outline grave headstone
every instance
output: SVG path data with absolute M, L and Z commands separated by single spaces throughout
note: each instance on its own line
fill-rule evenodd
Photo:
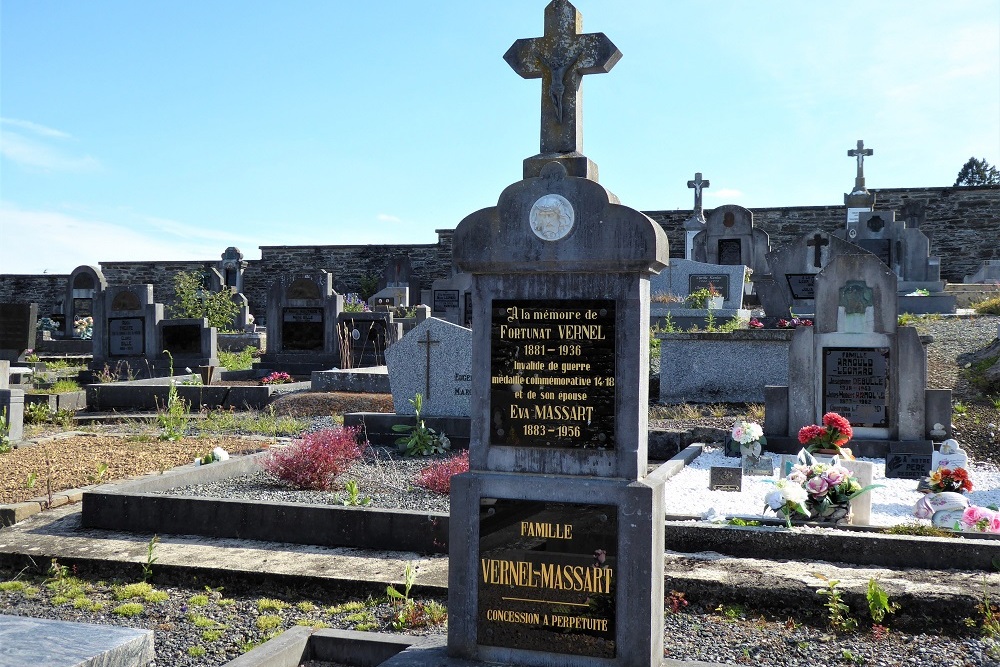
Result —
M 209 326 L 207 318 L 162 319 L 157 326 L 157 369 L 169 371 L 169 363 L 173 364 L 175 373 L 179 373 L 179 369 L 190 368 L 196 371 L 199 366 L 219 367 L 221 365 L 217 355 L 217 328 Z
M 873 155 L 873 149 L 864 147 L 863 140 L 858 140 L 856 148 L 847 151 L 847 155 L 856 159 L 857 169 L 854 187 L 850 193 L 843 195 L 847 212 L 847 224 L 856 223 L 860 214 L 872 211 L 875 204 L 875 195 L 867 190 L 865 183 L 864 170 L 864 157 Z
M 409 297 L 410 292 L 408 287 L 404 286 L 390 286 L 382 289 L 378 292 L 368 299 L 368 306 L 373 310 L 392 310 L 398 307 L 411 305 Z
M 436 318 L 429 318 L 420 323 L 387 350 L 385 355 L 396 414 L 414 414 L 414 407 L 410 400 L 419 392 L 423 398 L 422 416 L 468 417 L 470 413 L 471 385 L 471 357 L 472 335 L 470 330 Z
M 432 285 L 431 312 L 433 316 L 467 328 L 472 328 L 471 316 L 472 310 L 471 294 L 472 284 L 472 276 L 468 274 L 458 273 L 449 278 L 436 280 Z
M 579 151 L 580 100 L 578 94 L 582 75 L 608 71 L 621 55 L 604 34 L 583 34 L 579 12 L 566 0 L 553 0 L 545 9 L 545 36 L 516 41 L 504 58 L 525 78 L 542 78 L 541 154 L 524 161 L 524 179 L 505 188 L 496 206 L 468 215 L 455 229 L 454 252 L 456 268 L 473 275 L 472 382 L 469 472 L 453 477 L 450 534 L 448 654 L 456 658 L 535 667 L 576 664 L 659 665 L 663 658 L 663 477 L 647 473 L 648 323 L 649 276 L 667 265 L 667 242 L 663 229 L 644 214 L 626 207 L 596 182 L 596 166 Z M 559 579 L 580 576 L 580 585 L 560 586 Z
M 689 260 L 693 259 L 694 246 L 693 241 L 695 236 L 705 229 L 706 220 L 703 208 L 703 189 L 710 187 L 710 181 L 702 178 L 701 172 L 696 172 L 694 179 L 687 182 L 687 187 L 694 190 L 694 208 L 691 217 L 686 220 L 683 226 L 685 233 L 685 259 Z
M 976 273 L 971 275 L 966 275 L 963 279 L 963 283 L 968 284 L 1000 284 L 1000 260 L 984 260 Z
M 742 479 L 743 469 L 741 468 L 720 466 L 712 466 L 710 469 L 709 486 L 709 490 L 736 492 L 742 491 Z
M 657 275 L 650 277 L 650 291 L 655 303 L 655 297 L 660 294 L 673 295 L 683 300 L 669 307 L 685 308 L 683 301 L 691 292 L 712 287 L 724 297 L 722 309 L 733 310 L 743 309 L 744 285 L 747 267 L 742 265 L 719 265 L 672 258 L 670 265 Z
M 373 312 L 348 312 L 340 314 L 337 321 L 337 330 L 341 355 L 338 361 L 338 369 L 359 368 L 386 365 L 386 351 L 402 337 L 402 324 L 395 321 L 392 312 L 386 310 Z
M 278 277 L 270 286 L 267 302 L 267 350 L 255 367 L 303 375 L 340 366 L 340 341 L 337 328 L 338 317 L 343 309 L 343 297 L 333 290 L 333 275 L 323 269 L 309 273 L 289 274 Z
M 0 303 L 0 359 L 5 359 L 12 362 L 18 361 L 25 350 L 33 349 L 35 345 L 38 316 L 38 303 Z
M 418 299 L 421 293 L 421 282 L 419 277 L 414 273 L 409 255 L 397 255 L 390 259 L 384 270 L 378 285 L 380 291 L 390 288 L 405 288 L 409 290 L 404 302 L 397 299 L 396 306 L 403 305 L 414 305 L 409 302 L 410 295 L 413 295 L 414 300 Z
M 218 269 L 222 277 L 222 285 L 238 292 L 243 292 L 243 274 L 248 264 L 244 259 L 243 253 L 237 247 L 228 247 L 221 256 L 221 261 L 219 262 Z
M 101 298 L 95 303 L 92 371 L 103 371 L 106 365 L 110 370 L 118 366 L 126 367 L 132 375 L 146 376 L 150 375 L 161 352 L 158 328 L 164 312 L 163 304 L 153 302 L 153 285 L 110 286 L 101 293 Z
M 742 206 L 726 205 L 717 208 L 708 215 L 705 228 L 693 237 L 693 259 L 702 263 L 749 266 L 755 276 L 761 276 L 769 273 L 767 254 L 770 250 L 769 238 L 766 232 L 754 226 L 752 212 Z
M 874 256 L 869 254 L 839 255 L 816 276 L 816 310 L 814 326 L 795 329 L 789 352 L 789 387 L 768 387 L 765 393 L 768 409 L 788 417 L 783 427 L 772 419 L 766 425 L 769 447 L 784 445 L 796 451 L 799 446 L 794 438 L 801 427 L 819 422 L 826 412 L 837 412 L 849 420 L 855 433 L 850 446 L 857 456 L 885 456 L 888 451 L 920 453 L 932 445 L 926 425 L 950 419 L 950 415 L 929 414 L 927 409 L 938 409 L 945 401 L 928 401 L 928 392 L 946 391 L 926 389 L 926 353 L 915 328 L 897 326 L 896 276 Z
M 20 389 L 10 389 L 10 382 L 11 365 L 9 361 L 0 359 L 0 419 L 4 419 L 8 432 L 8 437 L 11 442 L 19 442 L 23 437 L 23 423 L 24 391 Z
M 948 439 L 941 443 L 938 450 L 933 452 L 930 466 L 932 471 L 940 467 L 952 469 L 968 467 L 968 455 L 961 447 L 957 441 L 953 439 Z
M 67 282 L 67 289 L 64 304 L 65 321 L 64 326 L 64 338 L 77 338 L 74 327 L 75 318 L 94 317 L 96 324 L 96 302 L 101 299 L 101 293 L 109 286 L 100 268 L 88 265 L 84 265 L 76 268 L 72 271 Z

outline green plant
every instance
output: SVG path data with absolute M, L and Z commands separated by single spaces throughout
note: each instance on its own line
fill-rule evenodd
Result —
M 295 622 L 295 625 L 299 626 L 310 627 L 315 630 L 327 628 L 331 627 L 330 624 L 320 620 L 312 619 L 300 619 Z
M 0 409 L 0 454 L 10 453 L 13 449 L 13 446 L 10 441 L 10 426 L 7 417 L 7 410 L 6 407 Z
M 887 593 L 876 578 L 870 578 L 867 586 L 866 595 L 870 616 L 875 624 L 881 624 L 887 614 L 892 614 L 899 610 L 899 605 L 890 601 L 889 597 Z
M 51 422 L 64 428 L 67 428 L 75 422 L 76 416 L 75 411 L 68 409 L 58 409 L 50 416 Z
M 400 424 L 393 425 L 392 430 L 398 433 L 409 433 L 395 440 L 399 450 L 407 456 L 421 455 L 425 456 L 444 453 L 450 448 L 450 441 L 444 433 L 438 434 L 435 430 L 428 427 L 420 416 L 423 406 L 423 396 L 418 391 L 413 399 L 408 399 L 415 409 L 415 423 L 411 426 Z
M 378 291 L 379 277 L 377 274 L 371 273 L 367 273 L 359 279 L 359 291 L 361 299 L 365 301 L 372 296 Z
M 187 652 L 189 656 L 194 657 L 201 657 L 207 654 L 207 650 L 203 646 L 196 645 L 188 647 Z
M 169 374 L 171 378 L 166 404 L 163 408 L 157 410 L 157 419 L 161 429 L 160 440 L 176 441 L 181 439 L 186 431 L 188 420 L 187 414 L 189 407 L 188 402 L 179 396 L 176 384 L 173 378 L 174 367 L 172 354 L 167 350 L 162 351 L 169 357 Z
M 715 296 L 718 296 L 718 292 L 707 288 L 701 288 L 689 293 L 684 300 L 686 307 L 693 309 L 705 309 L 707 306 L 708 299 Z
M 36 486 L 38 478 L 38 474 L 36 472 L 32 472 L 27 475 L 26 484 L 27 489 L 32 489 Z
M 222 366 L 228 370 L 232 371 L 239 370 L 247 370 L 251 369 L 258 352 L 257 347 L 249 346 L 237 352 L 220 350 L 217 355 Z
M 736 604 L 721 604 L 714 610 L 721 614 L 726 620 L 733 621 L 743 618 L 745 615 L 745 609 L 742 605 Z
M 393 585 L 387 587 L 386 592 L 390 600 L 400 602 L 407 604 L 411 602 L 410 593 L 416 579 L 416 570 L 411 563 L 407 563 L 404 569 L 404 590 L 401 594 Z
M 223 634 L 223 631 L 218 629 L 211 630 L 206 630 L 202 632 L 202 640 L 210 642 L 215 641 L 221 638 Z
M 144 608 L 142 604 L 134 602 L 127 603 L 124 603 L 116 607 L 112 611 L 112 613 L 119 616 L 132 617 L 140 615 L 144 612 Z
M 191 612 L 189 612 L 187 618 L 196 628 L 213 628 L 219 625 L 217 622 L 205 616 Z
M 850 616 L 850 607 L 842 600 L 842 591 L 838 588 L 840 581 L 835 579 L 830 579 L 824 575 L 816 574 L 815 576 L 827 582 L 825 587 L 817 590 L 818 594 L 828 598 L 824 604 L 828 611 L 829 626 L 836 632 L 851 632 L 857 629 L 858 624 L 856 620 Z
M 82 388 L 80 386 L 76 381 L 68 379 L 59 379 L 45 392 L 47 393 L 54 394 L 78 391 Z
M 288 607 L 288 603 L 277 599 L 267 598 L 262 598 L 258 600 L 256 605 L 258 612 L 262 613 L 266 611 L 280 611 Z
M 347 613 L 356 612 L 365 609 L 365 603 L 358 601 L 351 601 L 344 603 L 331 606 L 326 608 L 326 613 L 330 615 L 337 615 Z
M 310 613 L 316 610 L 317 606 L 313 603 L 309 601 L 303 601 L 296 604 L 296 608 L 300 611 L 304 613 Z
M 372 501 L 371 497 L 366 496 L 362 497 L 360 491 L 360 487 L 357 481 L 353 480 L 349 480 L 345 485 L 345 496 L 337 495 L 337 499 L 342 505 L 349 506 L 368 506 Z
M 714 333 L 719 331 L 715 323 L 715 316 L 713 312 L 709 310 L 706 315 L 706 327 L 705 329 L 707 332 Z
M 143 574 L 142 578 L 144 582 L 148 581 L 152 576 L 152 567 L 158 558 L 154 556 L 154 551 L 157 543 L 159 543 L 159 538 L 155 533 L 147 544 L 147 557 L 146 562 L 142 564 Z
M 48 402 L 42 403 L 29 403 L 24 406 L 24 411 L 23 415 L 25 424 L 38 424 L 47 423 L 50 413 Z
M 100 463 L 96 468 L 96 472 L 90 476 L 90 482 L 93 484 L 98 484 L 102 482 L 104 478 L 107 474 L 109 469 L 108 464 L 104 463 Z
M 963 403 L 959 401 L 954 404 L 953 409 L 954 414 L 961 416 L 967 414 L 968 408 Z
M 972 308 L 979 314 L 987 315 L 1000 315 L 1000 295 L 972 304 Z
M 239 311 L 239 305 L 233 301 L 229 291 L 211 292 L 205 286 L 205 275 L 194 272 L 179 271 L 174 277 L 175 301 L 168 309 L 170 318 L 207 318 L 210 326 L 225 329 L 231 328 Z
M 905 523 L 882 529 L 885 534 L 931 537 L 959 538 L 959 535 L 954 531 L 916 523 Z
M 142 598 L 154 591 L 152 585 L 146 582 L 141 582 L 113 588 L 112 593 L 116 600 L 123 600 L 137 598 Z
M 188 604 L 193 607 L 203 607 L 209 605 L 209 597 L 204 594 L 197 594 L 190 597 L 188 601 Z
M 282 620 L 281 616 L 275 615 L 264 615 L 257 618 L 256 623 L 257 628 L 261 630 L 270 630 L 278 627 L 282 624 Z
M 762 525 L 760 521 L 752 520 L 746 520 L 736 517 L 735 517 L 728 520 L 728 525 L 740 527 L 754 527 Z

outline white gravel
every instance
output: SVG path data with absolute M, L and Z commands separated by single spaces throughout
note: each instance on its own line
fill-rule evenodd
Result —
M 775 488 L 765 480 L 775 481 L 777 477 L 758 477 L 742 476 L 742 492 L 712 491 L 708 489 L 710 467 L 715 466 L 738 467 L 739 459 L 725 456 L 722 448 L 706 446 L 702 454 L 674 476 L 667 481 L 665 493 L 665 507 L 667 515 L 708 516 L 711 510 L 728 518 L 735 516 L 747 517 L 760 516 L 763 511 L 766 518 L 776 518 L 769 509 L 764 513 L 764 496 Z M 874 483 L 884 485 L 871 491 L 872 501 L 871 525 L 886 526 L 915 522 L 930 525 L 930 521 L 916 519 L 912 514 L 913 505 L 923 496 L 916 491 L 917 480 L 903 479 L 885 479 L 884 474 L 884 459 L 858 459 L 874 463 Z M 1000 505 L 1000 472 L 995 467 L 976 464 L 970 460 L 968 471 L 973 484 L 973 491 L 967 494 L 971 504 L 981 506 Z M 774 455 L 776 467 L 781 455 Z

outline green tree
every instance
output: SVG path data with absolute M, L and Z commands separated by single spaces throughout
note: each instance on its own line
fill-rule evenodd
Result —
M 208 318 L 210 326 L 216 327 L 221 330 L 230 328 L 237 316 L 239 307 L 231 298 L 229 291 L 211 292 L 204 287 L 202 273 L 181 271 L 174 275 L 175 302 L 167 309 L 171 318 Z
M 991 165 L 983 159 L 978 159 L 974 157 L 970 157 L 958 174 L 954 186 L 963 186 L 996 185 L 1000 184 L 1000 172 L 996 167 Z

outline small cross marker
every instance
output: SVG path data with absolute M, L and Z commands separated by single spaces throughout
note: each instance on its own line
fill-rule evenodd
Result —
M 821 254 L 821 250 L 823 246 L 829 245 L 829 240 L 823 237 L 822 233 L 817 233 L 813 238 L 813 239 L 807 242 L 807 246 L 813 247 L 815 248 L 814 261 L 814 267 L 822 267 Z
M 686 183 L 688 188 L 694 189 L 695 193 L 694 208 L 694 216 L 700 218 L 704 218 L 702 196 L 704 188 L 710 187 L 710 180 L 702 180 L 702 173 L 696 172 L 694 180 L 690 180 Z
M 863 191 L 865 182 L 863 169 L 864 157 L 873 155 L 873 149 L 869 149 L 864 148 L 863 140 L 858 139 L 856 149 L 851 149 L 847 151 L 847 155 L 851 157 L 856 157 L 857 163 L 857 173 L 856 178 L 855 191 Z
M 431 393 L 430 376 L 431 354 L 431 346 L 440 343 L 441 341 L 431 339 L 431 332 L 427 330 L 425 339 L 416 341 L 420 345 L 426 345 L 425 383 L 425 398 L 430 398 Z

